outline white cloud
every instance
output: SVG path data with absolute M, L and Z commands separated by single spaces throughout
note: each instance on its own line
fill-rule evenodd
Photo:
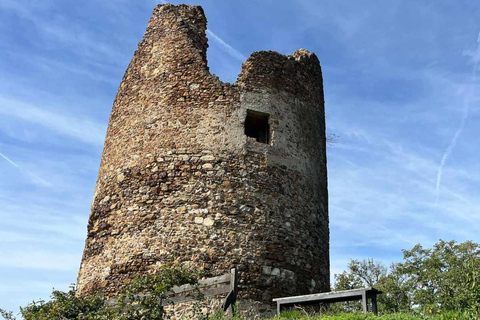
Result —
M 438 168 L 436 183 L 436 205 L 439 199 L 440 193 L 440 189 L 442 178 L 443 169 L 450 155 L 457 144 L 457 142 L 465 127 L 465 124 L 469 115 L 470 104 L 472 99 L 473 92 L 472 91 L 472 86 L 470 86 L 470 90 L 467 92 L 463 98 L 463 111 L 460 122 L 459 126 L 449 144 L 443 155 Z M 474 58 L 473 75 L 473 83 L 477 82 L 476 81 L 477 75 L 477 68 L 480 55 L 480 32 L 477 37 L 477 41 L 478 45 L 476 53 Z
M 51 1 L 41 1 L 24 3 L 17 1 L 3 0 L 0 3 L 0 8 L 13 12 L 21 18 L 34 24 L 36 28 L 35 31 L 39 32 L 42 38 L 37 41 L 43 41 L 43 45 L 47 47 L 54 47 L 57 51 L 59 46 L 62 46 L 74 54 L 80 54 L 83 58 L 87 57 L 92 63 L 96 61 L 108 64 L 122 65 L 129 61 L 129 57 L 117 48 L 116 45 L 125 42 L 125 35 L 119 38 L 115 34 L 110 34 L 110 36 L 99 39 L 97 35 L 88 29 L 74 21 L 59 13 L 52 16 L 50 12 L 52 5 Z M 117 40 L 114 45 L 111 39 Z M 120 43 L 119 39 L 124 40 Z
M 7 116 L 39 125 L 47 129 L 52 130 L 58 133 L 75 139 L 85 143 L 96 145 L 103 145 L 106 130 L 106 126 L 87 118 L 81 118 L 70 115 L 63 114 L 57 110 L 52 110 L 9 98 L 0 97 L 0 115 Z
M 0 258 L 0 266 L 14 268 L 37 269 L 57 270 L 66 271 L 78 269 L 81 256 L 82 255 L 65 253 L 42 251 L 38 250 L 32 251 L 23 250 L 22 252 L 14 251 L 13 250 L 9 252 L 3 252 Z
M 460 241 L 472 239 L 480 226 L 480 203 L 477 199 L 476 190 L 469 190 L 468 186 L 480 177 L 477 171 L 464 165 L 460 171 L 453 166 L 447 169 L 449 178 L 442 189 L 444 197 L 438 206 L 434 206 L 435 192 L 435 179 L 437 166 L 435 159 L 438 154 L 431 146 L 423 146 L 417 153 L 401 140 L 387 139 L 385 134 L 375 133 L 374 128 L 353 131 L 347 124 L 335 126 L 335 132 L 339 134 L 341 143 L 328 148 L 329 174 L 329 194 L 330 224 L 332 236 L 332 256 L 336 258 L 340 255 L 348 255 L 351 249 L 372 252 L 362 258 L 371 258 L 376 250 L 398 252 L 402 249 L 410 249 L 416 243 L 431 245 L 441 238 L 446 240 L 455 239 Z

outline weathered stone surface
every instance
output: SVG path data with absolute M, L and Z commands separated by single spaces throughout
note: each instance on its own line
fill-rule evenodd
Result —
M 253 53 L 243 65 L 237 83 L 224 83 L 209 73 L 206 57 L 206 19 L 201 7 L 166 4 L 155 9 L 144 36 L 125 74 L 113 106 L 88 227 L 88 234 L 78 278 L 78 292 L 84 295 L 99 289 L 113 296 L 133 274 L 153 272 L 168 262 L 204 271 L 207 277 L 228 273 L 231 267 L 238 266 L 241 272 L 239 299 L 251 305 L 270 305 L 272 298 L 329 290 L 329 243 L 324 104 L 321 69 L 317 56 L 302 49 L 289 56 L 270 51 Z M 266 145 L 246 136 L 244 126 L 248 109 L 269 114 L 270 141 Z

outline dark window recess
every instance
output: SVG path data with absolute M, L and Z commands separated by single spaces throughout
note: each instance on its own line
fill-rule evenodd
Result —
M 269 118 L 269 114 L 255 111 L 251 110 L 247 110 L 247 115 L 245 121 L 245 134 L 249 137 L 255 138 L 257 142 L 268 144 L 270 143 L 270 133 Z

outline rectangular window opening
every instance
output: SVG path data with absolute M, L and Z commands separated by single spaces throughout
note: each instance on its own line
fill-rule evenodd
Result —
M 270 133 L 269 118 L 269 114 L 251 110 L 247 110 L 247 115 L 245 121 L 245 134 L 249 137 L 255 138 L 257 142 L 268 144 L 270 143 Z

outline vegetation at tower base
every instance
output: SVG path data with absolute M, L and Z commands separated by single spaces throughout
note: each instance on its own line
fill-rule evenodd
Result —
M 151 275 L 141 275 L 128 282 L 114 301 L 108 300 L 99 292 L 92 295 L 82 296 L 77 295 L 75 286 L 71 286 L 68 292 L 53 290 L 50 302 L 36 301 L 21 309 L 21 315 L 26 320 L 92 319 L 105 320 L 115 319 L 120 320 L 143 320 L 164 319 L 167 315 L 165 309 L 160 302 L 168 297 L 168 293 L 173 287 L 188 284 L 193 285 L 197 284 L 198 273 L 170 267 L 165 267 L 159 273 Z M 15 319 L 13 313 L 0 310 L 0 314 L 7 320 Z M 198 299 L 202 298 L 200 293 Z
M 239 286 L 239 303 L 258 306 L 261 310 L 271 309 L 271 298 L 330 290 L 328 204 L 324 100 L 322 74 L 318 57 L 303 48 L 288 56 L 271 51 L 255 52 L 243 63 L 237 82 L 223 83 L 208 71 L 207 58 L 206 18 L 201 7 L 165 4 L 155 8 L 143 39 L 126 71 L 113 105 L 88 225 L 88 232 L 77 282 L 78 293 L 84 295 L 99 290 L 110 296 L 116 295 L 124 282 L 137 274 L 152 273 L 174 257 L 173 263 L 184 268 L 199 269 L 208 277 L 226 274 L 235 265 L 243 276 Z
M 480 245 L 469 241 L 462 243 L 440 241 L 431 248 L 425 249 L 420 244 L 409 250 L 404 250 L 404 260 L 388 268 L 370 259 L 360 261 L 352 259 L 348 270 L 336 276 L 334 287 L 339 290 L 370 286 L 381 289 L 384 293 L 378 296 L 381 318 L 355 313 L 357 305 L 341 303 L 333 306 L 325 313 L 320 315 L 308 314 L 305 309 L 286 311 L 279 319 L 320 319 L 331 320 L 344 319 L 415 320 L 480 319 Z M 53 292 L 51 301 L 34 303 L 22 309 L 22 314 L 27 320 L 48 319 L 158 319 L 176 315 L 172 312 L 168 313 L 156 303 L 172 286 L 196 282 L 196 273 L 170 268 L 154 276 L 142 276 L 131 282 L 126 288 L 123 295 L 119 296 L 120 308 L 110 308 L 101 295 L 77 296 L 74 289 L 66 293 L 59 291 Z M 223 311 L 209 310 L 196 310 L 190 318 L 218 320 L 226 319 L 244 319 L 227 317 Z M 122 300 L 127 296 L 132 301 L 132 296 L 145 292 L 153 298 L 140 301 L 140 308 L 132 308 Z M 7 320 L 14 320 L 14 314 L 0 310 L 0 314 Z

